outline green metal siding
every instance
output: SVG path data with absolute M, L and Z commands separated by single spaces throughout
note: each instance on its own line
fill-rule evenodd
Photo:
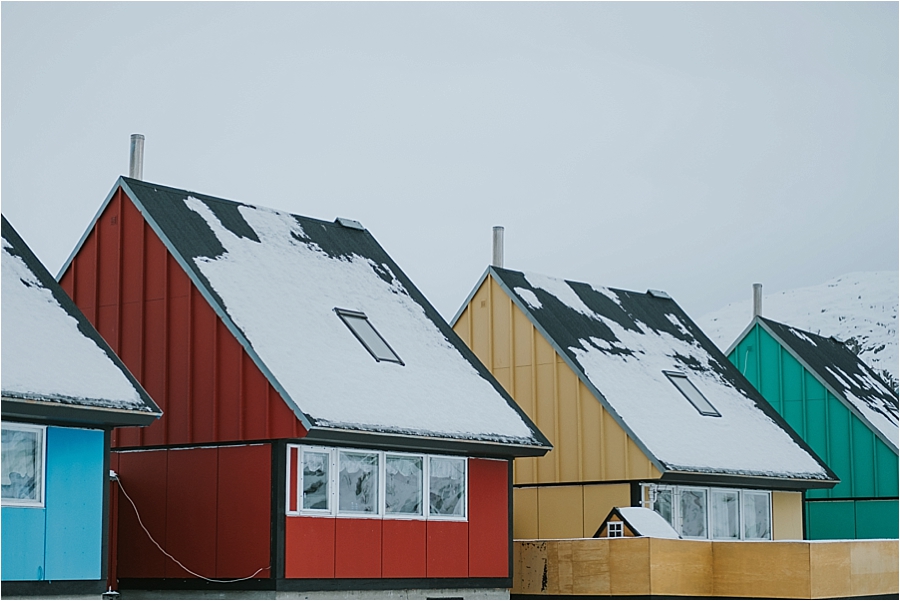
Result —
M 732 351 L 729 358 L 770 403 L 840 478 L 841 482 L 830 490 L 816 489 L 807 492 L 807 536 L 812 539 L 843 538 L 897 538 L 898 456 L 815 377 L 765 330 L 757 323 Z M 852 501 L 879 497 L 895 497 L 891 500 Z M 826 499 L 851 499 L 847 501 L 817 502 Z

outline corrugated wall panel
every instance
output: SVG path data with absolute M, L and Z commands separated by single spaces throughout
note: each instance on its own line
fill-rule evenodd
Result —
M 469 459 L 468 464 L 469 485 L 470 489 L 468 514 L 469 522 L 468 577 L 510 577 L 508 565 L 509 542 L 508 521 L 508 478 L 509 462 L 505 461 L 478 459 Z
M 265 491 L 272 491 L 271 466 L 271 445 L 224 446 L 218 449 L 217 527 L 216 578 L 227 579 L 249 577 L 259 569 L 270 565 L 271 498 Z M 266 578 L 270 576 L 271 569 L 265 569 L 254 576 L 258 578 Z
M 515 461 L 514 480 L 517 484 L 577 482 L 586 481 L 660 478 L 660 474 L 645 455 L 606 411 L 590 391 L 492 277 L 488 276 L 462 313 L 454 328 L 551 442 L 555 449 L 541 458 L 520 458 Z
M 146 428 L 119 428 L 113 434 L 113 447 L 262 440 L 283 437 L 303 437 L 306 431 L 196 288 L 127 196 L 119 189 L 113 197 L 62 278 L 70 295 L 163 410 L 164 416 Z

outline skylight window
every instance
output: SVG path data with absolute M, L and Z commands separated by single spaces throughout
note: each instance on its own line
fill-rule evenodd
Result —
M 372 325 L 364 313 L 345 309 L 335 308 L 334 310 L 355 336 L 376 360 L 392 362 L 404 365 L 404 363 Z
M 684 374 L 679 372 L 671 372 L 665 371 L 663 372 L 688 401 L 694 406 L 701 415 L 720 417 L 722 416 Z

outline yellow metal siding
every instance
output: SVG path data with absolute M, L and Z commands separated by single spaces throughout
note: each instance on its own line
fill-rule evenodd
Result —
M 514 469 L 514 483 L 521 484 L 573 483 L 612 480 L 657 480 L 661 475 L 635 443 L 605 410 L 596 398 L 492 277 L 488 276 L 471 299 L 454 328 L 555 447 L 545 457 L 516 459 Z
M 802 516 L 803 508 L 802 493 L 796 492 L 773 491 L 772 498 L 773 540 L 803 540 Z
M 538 507 L 538 537 L 542 539 L 579 538 L 583 537 L 583 503 L 582 486 L 568 486 L 537 487 Z
M 608 485 L 586 485 L 582 487 L 583 501 L 583 537 L 591 537 L 596 533 L 602 522 L 614 507 L 627 507 L 631 506 L 630 497 L 630 484 L 610 484 Z
M 538 495 L 537 488 L 530 487 L 528 488 L 513 488 L 513 537 L 516 539 L 534 539 L 538 538 Z

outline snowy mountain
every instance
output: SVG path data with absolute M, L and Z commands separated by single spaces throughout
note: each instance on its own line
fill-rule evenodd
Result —
M 898 378 L 898 271 L 880 271 L 876 272 L 857 272 L 838 277 L 820 285 L 767 294 L 764 287 L 762 312 L 763 316 L 803 330 L 844 340 L 853 348 L 858 344 L 858 355 L 879 374 L 884 370 L 891 375 L 895 384 Z M 749 284 L 746 301 L 734 302 L 695 321 L 724 352 L 750 322 L 752 313 L 752 296 Z

